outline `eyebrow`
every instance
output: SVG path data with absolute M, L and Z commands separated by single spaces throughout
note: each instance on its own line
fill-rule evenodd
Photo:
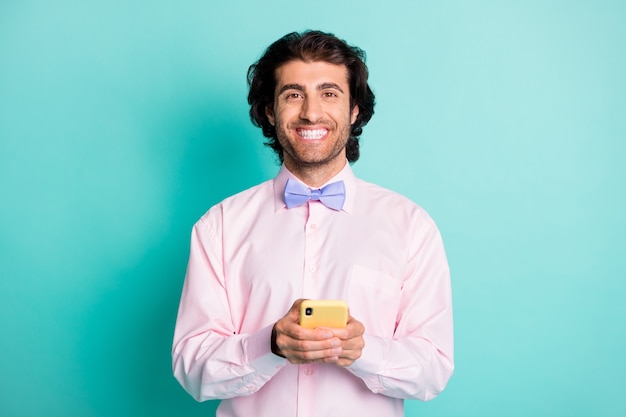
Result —
M 335 89 L 342 93 L 344 93 L 343 89 L 339 85 L 335 83 L 330 82 L 326 82 L 318 85 L 316 88 L 317 91 L 321 91 L 327 89 Z M 281 87 L 278 93 L 280 94 L 287 90 L 295 90 L 303 92 L 305 91 L 305 87 L 303 85 L 295 83 L 287 84 Z

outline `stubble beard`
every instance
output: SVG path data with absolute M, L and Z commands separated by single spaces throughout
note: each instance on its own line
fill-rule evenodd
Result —
M 342 153 L 346 147 L 351 130 L 351 125 L 348 124 L 341 127 L 341 130 L 337 130 L 337 126 L 331 123 L 325 123 L 324 126 L 328 128 L 328 136 L 334 135 L 336 138 L 328 137 L 318 146 L 312 144 L 308 146 L 295 147 L 290 140 L 288 132 L 294 131 L 296 127 L 305 127 L 308 125 L 301 123 L 292 125 L 288 125 L 286 129 L 281 126 L 276 128 L 277 139 L 283 149 L 283 157 L 291 162 L 295 167 L 306 169 L 321 168 L 334 162 Z M 327 141 L 334 141 L 334 145 L 330 149 L 325 146 Z M 297 137 L 294 141 L 298 141 Z

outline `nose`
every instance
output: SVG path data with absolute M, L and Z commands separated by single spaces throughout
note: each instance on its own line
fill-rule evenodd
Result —
M 317 122 L 322 116 L 323 112 L 321 100 L 317 97 L 309 97 L 304 98 L 302 105 L 300 115 L 301 119 L 306 120 L 313 123 Z

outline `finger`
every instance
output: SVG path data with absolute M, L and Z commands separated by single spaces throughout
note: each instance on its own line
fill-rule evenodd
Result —
M 355 361 L 361 357 L 362 353 L 362 347 L 357 347 L 352 349 L 348 349 L 344 347 L 342 351 L 336 364 L 343 367 L 351 365 Z
M 334 333 L 329 329 L 318 328 L 312 329 L 300 326 L 298 323 L 290 322 L 284 322 L 279 328 L 281 332 L 293 339 L 305 341 L 322 341 L 335 338 Z
M 320 351 L 338 348 L 342 347 L 342 342 L 339 338 L 325 337 L 320 339 L 309 337 L 311 338 L 296 338 L 292 337 L 288 334 L 284 333 L 285 334 L 277 334 L 276 343 L 282 351 L 296 351 L 300 352 L 313 351 Z
M 343 367 L 350 366 L 355 361 L 361 357 L 365 344 L 363 336 L 364 332 L 364 327 L 362 323 L 350 316 L 346 328 L 335 331 L 332 333 L 342 341 L 342 352 L 336 364 Z
M 305 340 L 293 339 L 286 335 L 282 337 L 277 338 L 277 342 L 283 355 L 293 363 L 305 363 L 318 361 L 329 362 L 333 362 L 337 360 L 342 352 L 341 341 L 335 338 L 320 340 Z
M 299 314 L 301 303 L 306 299 L 298 299 L 294 301 L 290 310 L 293 311 L 297 311 Z
M 307 363 L 318 362 L 333 363 L 338 361 L 342 352 L 341 346 L 336 348 L 320 350 L 285 350 L 285 357 L 292 363 Z

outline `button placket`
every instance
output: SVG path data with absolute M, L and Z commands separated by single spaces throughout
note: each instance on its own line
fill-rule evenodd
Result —
M 317 275 L 319 269 L 319 259 L 322 241 L 319 231 L 322 219 L 323 210 L 328 210 L 320 202 L 312 201 L 308 203 L 309 208 L 307 222 L 305 228 L 305 246 L 304 269 L 305 280 L 303 288 L 304 292 L 303 296 L 306 298 L 315 298 Z

